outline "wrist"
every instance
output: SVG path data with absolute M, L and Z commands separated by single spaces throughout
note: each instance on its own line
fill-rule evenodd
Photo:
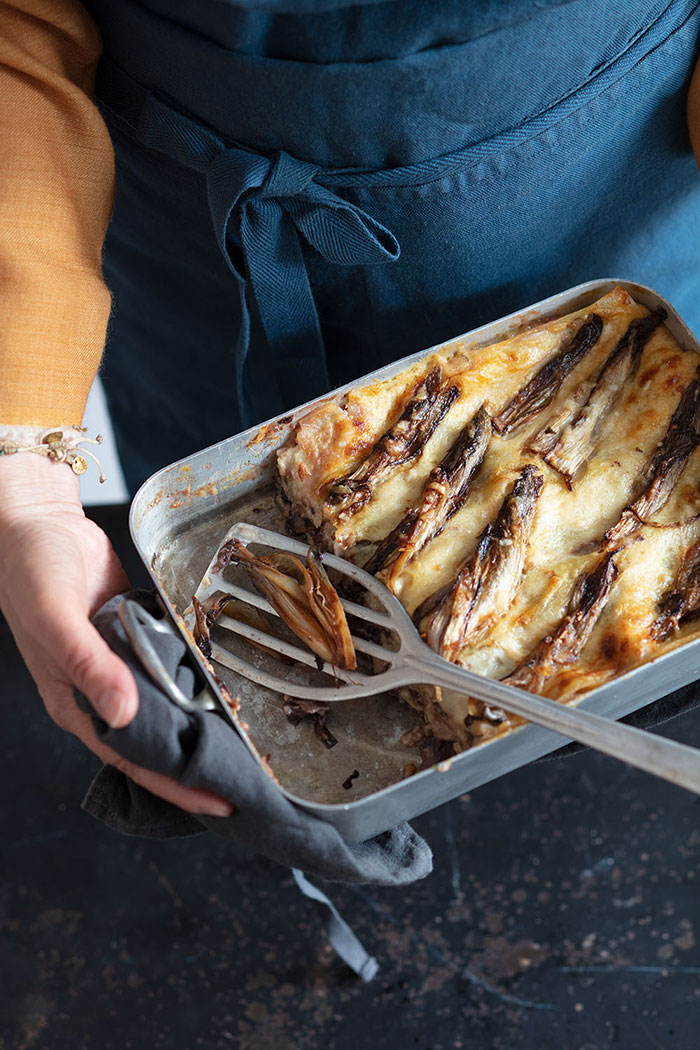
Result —
M 80 495 L 79 480 L 67 463 L 54 462 L 45 457 L 27 452 L 0 456 L 0 526 L 27 515 L 40 516 L 42 511 L 58 504 L 73 507 L 80 506 Z

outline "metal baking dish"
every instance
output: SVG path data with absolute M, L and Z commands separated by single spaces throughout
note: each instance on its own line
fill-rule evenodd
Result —
M 389 695 L 333 705 L 329 723 L 339 744 L 327 750 L 307 722 L 292 727 L 281 710 L 282 698 L 217 665 L 216 673 L 241 704 L 234 714 L 223 698 L 217 679 L 194 644 L 184 618 L 193 594 L 217 546 L 231 524 L 241 519 L 285 532 L 284 520 L 274 498 L 275 454 L 289 436 L 295 421 L 309 405 L 231 438 L 161 469 L 140 488 L 130 509 L 131 536 L 178 629 L 185 638 L 227 717 L 231 719 L 260 763 L 266 756 L 283 793 L 314 815 L 335 825 L 347 840 L 363 840 L 437 806 L 561 747 L 564 738 L 530 723 L 411 777 L 404 777 L 404 768 L 416 755 L 399 742 L 401 735 L 421 722 L 420 715 Z M 472 343 L 485 345 L 514 334 L 519 328 L 582 308 L 619 285 L 651 310 L 661 304 L 668 312 L 667 326 L 682 347 L 700 352 L 700 344 L 670 304 L 652 289 L 626 280 L 605 279 L 586 282 L 440 345 Z M 622 717 L 700 677 L 700 637 L 590 692 L 580 701 L 583 708 L 611 718 Z M 428 349 L 394 363 L 327 395 L 332 400 L 359 383 L 389 378 L 430 353 Z M 353 769 L 360 771 L 349 790 L 341 786 Z

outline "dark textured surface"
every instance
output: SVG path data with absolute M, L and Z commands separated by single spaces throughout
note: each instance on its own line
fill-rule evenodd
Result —
M 135 1050 L 237 1047 L 241 1050 L 356 1050 L 367 1047 L 395 1050 L 542 1050 L 545 1046 L 565 1050 L 698 1050 L 700 1006 L 700 801 L 677 789 L 591 753 L 529 767 L 415 821 L 436 852 L 436 870 L 428 880 L 403 890 L 333 888 L 333 897 L 383 967 L 372 985 L 360 985 L 326 947 L 322 919 L 281 868 L 239 853 L 209 834 L 182 841 L 154 842 L 118 837 L 81 812 L 79 803 L 96 761 L 49 722 L 13 649 L 7 629 L 0 625 L 3 724 L 0 979 L 0 1050 Z M 700 720 L 693 712 L 668 724 L 667 734 L 700 746 Z M 108 523 L 123 548 L 124 512 L 104 510 L 95 516 Z

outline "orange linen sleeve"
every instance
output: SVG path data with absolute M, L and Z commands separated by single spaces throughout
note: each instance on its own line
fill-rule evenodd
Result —
M 110 136 L 91 98 L 97 61 L 103 47 L 97 27 L 78 0 L 0 0 L 0 424 L 51 425 L 80 423 L 91 383 L 100 364 L 111 300 L 102 276 L 101 253 L 113 201 L 114 165 Z
M 687 104 L 687 115 L 691 141 L 695 154 L 698 165 L 700 168 L 700 60 L 695 68 L 690 87 Z

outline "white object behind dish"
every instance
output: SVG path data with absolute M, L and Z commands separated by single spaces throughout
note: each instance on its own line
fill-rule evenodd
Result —
M 106 480 L 103 484 L 99 484 L 99 472 L 95 464 L 88 459 L 89 465 L 88 471 L 80 477 L 81 500 L 84 506 L 126 503 L 128 499 L 128 493 L 117 452 L 112 426 L 103 389 L 99 377 L 94 381 L 88 400 L 82 424 L 88 428 L 88 436 L 93 438 L 97 434 L 103 434 L 103 443 L 98 447 L 88 446 L 97 456 L 100 461 Z

